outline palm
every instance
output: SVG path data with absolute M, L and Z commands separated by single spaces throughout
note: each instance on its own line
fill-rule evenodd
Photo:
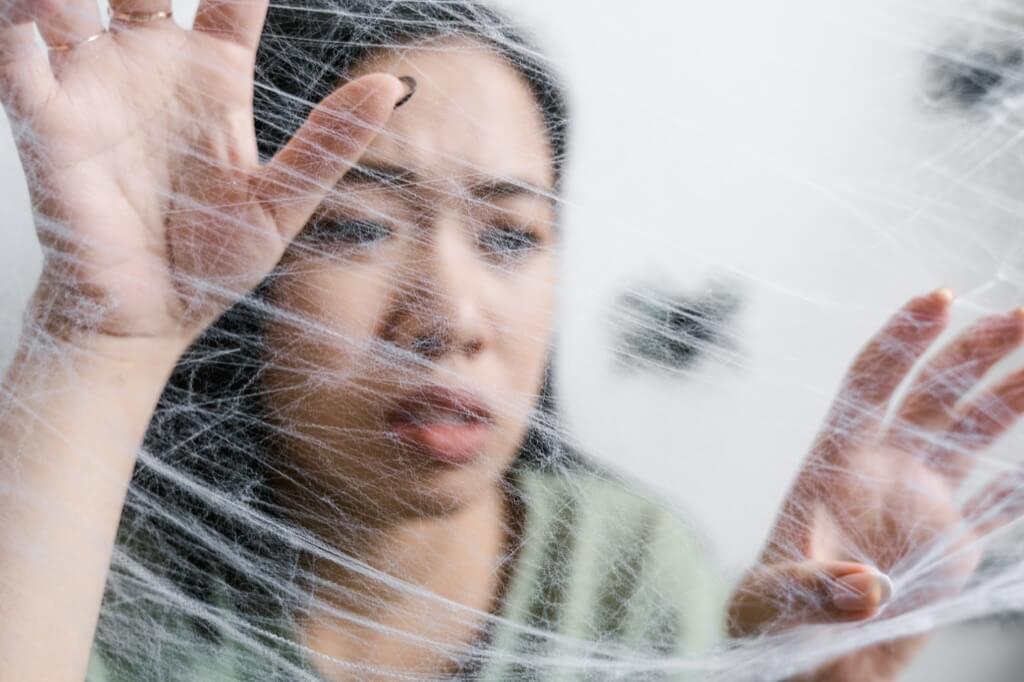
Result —
M 954 499 L 955 489 L 945 476 L 939 475 L 915 453 L 883 447 L 862 452 L 852 463 L 855 468 L 837 487 L 837 493 L 828 507 L 811 516 L 809 527 L 815 530 L 808 534 L 808 560 L 822 565 L 852 560 L 872 566 L 887 574 L 918 573 L 908 582 L 909 594 L 901 594 L 889 610 L 890 614 L 909 610 L 958 592 L 976 568 L 982 556 L 977 543 L 977 531 L 961 513 Z M 839 659 L 814 675 L 818 680 L 883 680 L 893 678 L 924 643 L 924 638 L 919 636 L 870 648 Z
M 25 80 L 47 67 L 42 53 L 24 50 L 0 63 L 7 104 L 29 179 L 41 239 L 50 256 L 44 278 L 59 306 L 79 305 L 70 315 L 91 311 L 98 331 L 119 336 L 192 336 L 238 296 L 252 288 L 278 261 L 284 249 L 322 197 L 386 119 L 402 87 L 391 77 L 372 77 L 334 93 L 278 158 L 266 167 L 259 166 L 252 116 L 253 62 L 266 2 L 247 2 L 214 9 L 222 29 L 227 18 L 248 31 L 202 30 L 203 7 L 195 31 L 186 31 L 167 20 L 124 27 L 69 51 L 51 54 L 52 78 Z M 313 150 L 329 158 L 310 174 L 301 162 Z M 25 27 L 12 23 L 5 32 L 13 36 Z M 353 113 L 352 121 L 340 123 L 339 112 Z
M 216 235 L 233 244 L 251 244 L 250 260 L 244 264 L 256 279 L 274 263 L 280 251 L 267 238 L 273 229 L 264 216 L 252 215 L 227 220 L 222 207 L 243 204 L 248 196 L 225 197 L 225 191 L 247 185 L 245 179 L 257 166 L 251 111 L 251 63 L 243 47 L 162 24 L 143 40 L 105 39 L 84 54 L 71 54 L 60 84 L 32 119 L 26 150 L 39 166 L 40 182 L 32 187 L 36 205 L 44 217 L 53 217 L 55 233 L 44 228 L 42 235 L 53 247 L 66 230 L 78 245 L 92 245 L 76 255 L 78 284 L 85 290 L 116 296 L 117 317 L 106 322 L 109 332 L 155 335 L 170 331 L 181 316 L 189 293 L 181 288 L 187 280 L 202 281 L 228 265 L 216 262 L 216 246 L 208 237 Z M 192 240 L 189 214 L 206 215 L 205 229 Z M 239 288 L 255 283 L 248 277 L 238 282 Z
M 886 573 L 897 572 L 922 558 L 922 552 L 938 550 L 937 543 L 951 539 L 953 533 L 964 533 L 959 506 L 954 498 L 955 489 L 946 478 L 922 461 L 920 455 L 896 448 L 879 445 L 856 454 L 849 463 L 850 471 L 830 474 L 831 493 L 818 505 L 810 505 L 812 509 L 802 520 L 807 529 L 801 539 L 807 559 L 819 561 L 857 561 L 869 564 Z M 970 572 L 976 562 L 974 552 L 969 552 L 957 562 L 957 573 Z M 943 550 L 948 553 L 969 545 L 972 538 L 965 535 L 960 541 Z M 815 463 L 806 476 L 818 476 Z

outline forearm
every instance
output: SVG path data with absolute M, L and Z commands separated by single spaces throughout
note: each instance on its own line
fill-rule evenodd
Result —
M 136 454 L 176 354 L 160 343 L 120 340 L 90 346 L 89 350 L 41 337 L 23 342 L 0 392 L 0 634 L 0 682 L 27 680 L 81 681 L 84 677 L 115 537 Z

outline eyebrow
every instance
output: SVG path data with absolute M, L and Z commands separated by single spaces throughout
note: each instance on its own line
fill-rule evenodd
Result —
M 504 179 L 492 178 L 470 185 L 469 192 L 475 197 L 483 200 L 500 198 L 524 196 L 537 198 L 554 202 L 553 190 L 544 188 L 526 180 L 517 178 Z
M 361 163 L 353 166 L 345 175 L 344 181 L 348 183 L 367 184 L 376 184 L 391 187 L 399 187 L 417 182 L 416 175 L 410 170 L 384 164 L 377 164 Z
M 479 200 L 527 196 L 555 202 L 554 191 L 539 184 L 522 178 L 512 177 L 487 177 L 468 185 L 468 193 Z M 413 171 L 397 166 L 379 163 L 360 163 L 349 170 L 344 179 L 346 183 L 378 185 L 390 189 L 399 189 L 427 183 Z

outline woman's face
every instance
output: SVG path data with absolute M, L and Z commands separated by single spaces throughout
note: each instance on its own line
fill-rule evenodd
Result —
M 283 261 L 272 299 L 281 310 L 269 327 L 265 401 L 289 456 L 318 494 L 337 494 L 336 502 L 376 513 L 419 515 L 448 513 L 471 503 L 494 484 L 515 458 L 543 380 L 552 330 L 556 269 L 552 152 L 538 105 L 527 84 L 505 60 L 476 42 L 452 41 L 379 54 L 364 63 L 358 73 L 382 72 L 414 77 L 419 87 L 324 204 Z

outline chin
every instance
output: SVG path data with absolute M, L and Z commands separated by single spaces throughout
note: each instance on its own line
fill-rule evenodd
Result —
M 310 489 L 336 502 L 340 507 L 372 524 L 389 521 L 450 516 L 470 508 L 484 500 L 498 487 L 518 452 L 520 438 L 508 438 L 508 431 L 499 431 L 481 452 L 464 462 L 454 463 L 430 456 L 421 450 L 401 444 L 379 432 L 366 439 L 319 440 L 327 446 L 320 450 L 320 456 L 313 460 L 310 450 L 301 451 L 293 461 L 299 476 Z M 352 433 L 360 430 L 354 427 L 346 427 L 343 432 Z M 328 457 L 322 456 L 325 451 L 333 454 Z
M 454 515 L 473 507 L 499 486 L 508 464 L 504 462 L 483 458 L 470 464 L 436 468 L 425 471 L 419 471 L 397 484 L 393 483 L 391 489 L 386 492 L 388 503 L 378 498 L 378 503 L 386 504 L 398 515 L 410 517 L 435 518 Z

